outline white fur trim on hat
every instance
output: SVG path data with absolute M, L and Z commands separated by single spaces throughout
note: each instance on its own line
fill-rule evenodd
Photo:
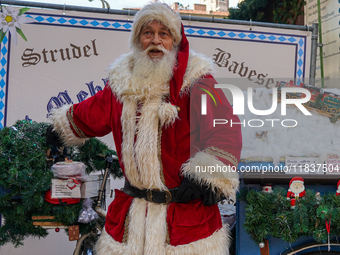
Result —
M 130 48 L 133 48 L 139 46 L 139 35 L 144 25 L 148 24 L 153 21 L 158 21 L 160 22 L 169 29 L 173 37 L 174 41 L 174 45 L 177 46 L 181 40 L 181 20 L 180 16 L 171 9 L 168 5 L 161 3 L 154 3 L 144 6 L 135 16 L 130 38 Z

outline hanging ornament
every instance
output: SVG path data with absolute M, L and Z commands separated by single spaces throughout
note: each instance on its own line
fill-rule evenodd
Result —
M 272 187 L 272 185 L 266 185 L 262 186 L 262 192 L 265 193 L 272 193 L 273 192 Z
M 317 191 L 315 192 L 316 204 L 319 205 L 321 200 L 321 196 L 320 192 Z
M 56 228 L 55 231 L 56 232 L 58 233 L 60 230 L 60 228 Z
M 336 196 L 339 196 L 340 194 L 340 179 L 337 184 Z
M 259 247 L 262 248 L 266 247 L 265 246 L 264 242 L 260 242 L 262 243 L 259 243 Z
M 331 223 L 331 219 L 327 220 L 327 218 L 325 221 L 327 233 L 328 233 L 328 251 L 330 251 L 330 231 Z
M 304 196 L 305 196 L 305 191 L 304 180 L 302 177 L 296 176 L 290 180 L 289 187 L 287 194 L 287 200 L 290 200 L 291 208 L 292 209 L 294 209 L 295 208 L 296 200 Z

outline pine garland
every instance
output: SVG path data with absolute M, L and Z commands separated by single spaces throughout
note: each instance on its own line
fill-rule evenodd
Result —
M 0 192 L 0 212 L 5 220 L 4 225 L 0 227 L 0 246 L 9 243 L 13 243 L 16 247 L 23 244 L 23 240 L 28 236 L 37 237 L 44 237 L 48 234 L 46 230 L 40 227 L 33 226 L 32 216 L 43 215 L 54 215 L 56 222 L 62 222 L 65 226 L 79 225 L 81 234 L 89 233 L 95 224 L 103 226 L 105 219 L 99 217 L 98 219 L 87 224 L 78 223 L 79 212 L 82 207 L 82 203 L 71 205 L 52 205 L 44 200 L 45 192 L 51 188 L 51 180 L 53 175 L 46 161 L 46 152 L 48 148 L 46 145 L 46 130 L 49 124 L 23 120 L 17 122 L 13 127 L 6 127 L 0 130 L 0 190 L 7 192 Z M 105 159 L 97 155 L 107 153 L 116 154 L 115 151 L 110 150 L 107 145 L 98 140 L 93 138 L 88 141 L 85 145 L 79 148 L 70 148 L 71 154 L 71 159 L 78 161 L 82 161 L 87 167 L 88 174 L 105 168 Z M 122 177 L 122 173 L 118 162 L 115 162 L 110 170 L 113 177 Z
M 286 198 L 287 190 L 281 187 L 275 187 L 272 193 L 265 193 L 261 191 L 242 189 L 237 197 L 247 203 L 245 213 L 246 219 L 244 225 L 246 231 L 254 241 L 258 244 L 270 235 L 276 238 L 280 238 L 286 242 L 292 243 L 302 236 L 312 236 L 318 242 L 328 242 L 328 235 L 325 222 L 331 222 L 330 235 L 330 239 L 340 235 L 340 197 L 330 193 L 322 196 L 318 201 L 313 190 L 307 188 L 305 197 L 297 200 L 295 208 L 291 209 L 290 203 Z

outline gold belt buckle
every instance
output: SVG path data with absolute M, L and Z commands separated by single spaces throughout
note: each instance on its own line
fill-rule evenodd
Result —
M 170 203 L 172 199 L 172 195 L 169 190 L 165 190 L 164 193 L 165 191 L 165 196 L 166 200 L 165 203 L 162 204 L 166 204 L 166 205 Z M 151 202 L 155 202 L 153 200 L 152 190 L 147 190 L 147 191 L 146 195 L 147 201 Z

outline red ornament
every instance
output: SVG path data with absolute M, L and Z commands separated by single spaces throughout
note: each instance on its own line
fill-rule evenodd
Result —
M 339 196 L 340 194 L 340 179 L 337 184 L 337 187 L 336 196 Z
M 56 228 L 55 231 L 56 232 L 58 233 L 60 230 L 60 228 Z
M 264 185 L 262 188 L 262 192 L 267 193 L 272 193 L 273 192 L 272 187 L 272 185 Z

